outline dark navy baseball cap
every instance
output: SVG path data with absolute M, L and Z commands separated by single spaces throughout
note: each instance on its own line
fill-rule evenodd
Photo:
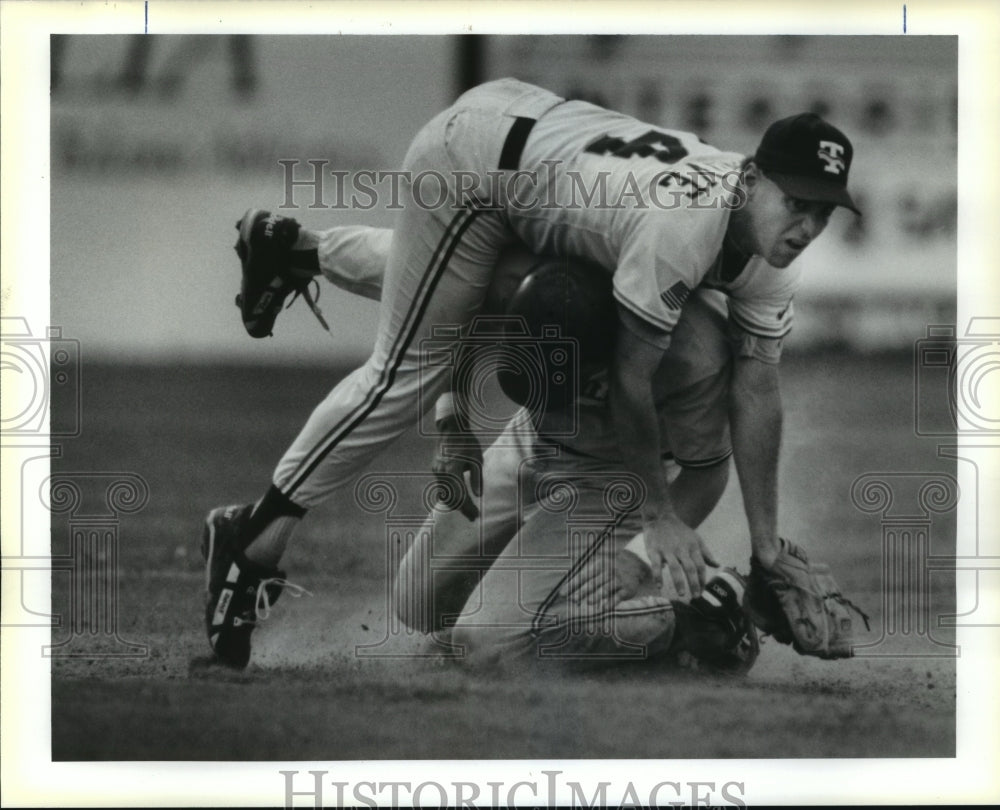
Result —
M 791 197 L 809 201 L 828 203 L 845 207 L 860 215 L 860 211 L 847 190 L 847 181 L 854 150 L 850 141 L 841 131 L 813 113 L 802 113 L 775 122 L 767 129 L 754 156 L 754 161 L 766 175 Z

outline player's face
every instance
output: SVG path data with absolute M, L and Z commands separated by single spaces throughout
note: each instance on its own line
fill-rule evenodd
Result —
M 772 181 L 758 172 L 756 182 L 750 193 L 747 208 L 750 240 L 753 244 L 753 252 L 762 257 L 772 266 L 781 268 L 786 267 L 824 230 L 835 207 L 831 204 L 798 199 L 787 195 Z

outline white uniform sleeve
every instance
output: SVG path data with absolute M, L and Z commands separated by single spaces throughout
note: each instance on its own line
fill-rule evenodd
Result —
M 766 337 L 746 331 L 732 316 L 731 311 L 728 330 L 730 339 L 736 356 L 753 358 L 771 364 L 776 364 L 780 362 L 783 345 L 783 337 Z
M 659 330 L 670 333 L 679 320 L 682 309 L 692 290 L 698 287 L 717 255 L 725 230 L 725 218 L 712 210 L 681 208 L 651 212 L 633 233 L 624 247 L 614 277 L 614 296 L 621 306 Z
M 794 309 L 792 298 L 761 299 L 747 300 L 732 296 L 729 300 L 729 310 L 730 318 L 746 331 L 761 338 L 780 339 L 784 337 L 791 331 Z
M 752 265 L 745 268 L 744 275 L 728 292 L 730 335 L 739 356 L 752 357 L 770 363 L 777 363 L 780 359 L 783 340 L 791 331 L 794 313 L 793 297 L 801 274 L 794 265 L 781 269 L 772 267 L 759 259 L 755 259 Z

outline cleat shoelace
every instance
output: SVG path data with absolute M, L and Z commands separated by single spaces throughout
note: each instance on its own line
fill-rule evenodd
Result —
M 271 604 L 267 589 L 267 585 L 281 585 L 284 592 L 293 598 L 300 598 L 304 596 L 312 596 L 313 594 L 302 586 L 290 582 L 283 578 L 274 577 L 263 579 L 258 585 L 255 600 L 255 614 L 258 621 L 268 620 L 271 609 Z M 233 622 L 234 626 L 255 625 L 256 621 L 245 620 L 235 616 Z
M 289 308 L 299 296 L 303 297 L 309 307 L 321 325 L 332 338 L 332 332 L 317 303 L 320 296 L 320 286 L 316 278 L 314 278 L 309 281 L 315 284 L 315 298 L 311 295 L 309 285 L 296 289 L 294 295 L 285 306 L 285 310 Z

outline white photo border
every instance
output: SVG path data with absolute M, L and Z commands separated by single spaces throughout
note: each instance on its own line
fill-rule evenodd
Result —
M 999 171 L 996 140 L 1000 122 L 994 79 L 1000 75 L 1000 12 L 988 2 L 838 2 L 833 4 L 734 2 L 500 2 L 496 3 L 268 2 L 17 2 L 2 0 L 2 224 L 3 312 L 22 315 L 34 323 L 48 323 L 49 181 L 49 35 L 53 33 L 340 33 L 523 33 L 529 19 L 533 33 L 800 34 L 902 34 L 905 14 L 908 34 L 950 34 L 959 36 L 959 325 L 976 316 L 1000 316 L 1000 254 L 994 196 Z M 997 628 L 960 628 L 956 759 L 907 759 L 616 761 L 416 762 L 286 763 L 51 763 L 50 758 L 50 660 L 38 655 L 38 635 L 9 629 L 2 633 L 2 765 L 4 806 L 279 805 L 285 800 L 281 770 L 327 770 L 326 780 L 479 782 L 488 797 L 487 781 L 543 781 L 542 770 L 562 770 L 561 780 L 593 786 L 600 780 L 634 784 L 639 791 L 664 780 L 746 783 L 745 803 L 859 803 L 994 802 L 1000 800 L 998 706 Z M 980 514 L 983 538 L 996 544 L 995 514 Z M 4 463 L 3 481 L 20 480 Z M 339 12 L 335 30 L 329 22 L 333 7 Z M 4 555 L 8 555 L 9 532 L 4 531 Z M 996 468 L 982 473 L 996 482 Z M 5 488 L 4 500 L 20 497 Z

